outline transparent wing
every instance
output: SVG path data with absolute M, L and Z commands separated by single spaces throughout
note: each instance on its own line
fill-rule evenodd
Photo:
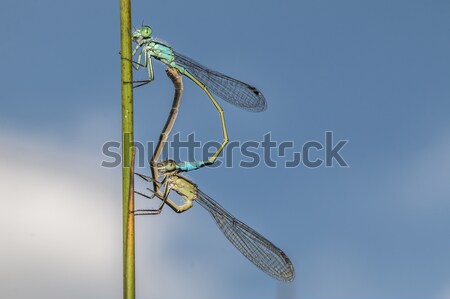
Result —
M 261 92 L 255 87 L 215 71 L 211 70 L 188 57 L 185 56 L 174 51 L 176 64 L 183 67 L 207 87 L 210 91 L 229 103 L 250 111 L 258 112 L 263 111 L 267 108 L 267 104 L 265 98 Z
M 294 268 L 290 260 L 286 254 L 265 238 L 242 222 L 235 218 L 210 197 L 198 189 L 198 196 L 196 201 L 211 214 L 220 229 L 232 244 L 249 260 L 259 268 L 270 275 L 280 280 L 287 281 L 292 281 L 295 275 Z

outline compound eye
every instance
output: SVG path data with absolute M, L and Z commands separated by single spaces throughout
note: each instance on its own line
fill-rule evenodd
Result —
M 145 26 L 141 28 L 141 33 L 142 37 L 146 38 L 150 37 L 151 33 L 152 35 L 152 31 L 151 27 L 147 26 Z

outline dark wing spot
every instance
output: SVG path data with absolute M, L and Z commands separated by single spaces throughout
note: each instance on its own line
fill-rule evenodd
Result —
M 260 95 L 261 95 L 260 91 L 255 87 L 253 86 L 249 86 L 250 89 L 254 94 L 259 96 Z

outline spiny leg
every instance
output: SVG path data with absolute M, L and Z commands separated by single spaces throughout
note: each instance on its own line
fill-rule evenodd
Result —
M 155 196 L 163 200 L 158 209 L 141 209 L 135 210 L 132 212 L 136 215 L 155 215 L 160 214 L 165 203 L 168 199 L 168 196 L 171 190 L 165 177 L 161 183 L 158 182 L 153 178 L 140 174 L 136 173 L 138 176 L 145 180 L 149 182 L 153 182 L 160 188 L 162 184 L 164 187 L 164 194 L 161 194 L 159 190 L 155 192 L 147 188 L 149 191 L 153 193 L 153 195 L 149 196 L 140 192 L 136 191 L 134 192 L 137 194 L 149 199 L 153 199 Z
M 137 64 L 140 65 L 142 55 L 144 55 L 144 62 L 143 67 L 146 67 L 147 69 L 149 79 L 145 80 L 132 81 L 134 82 L 132 83 L 139 83 L 141 84 L 134 85 L 133 88 L 137 88 L 147 84 L 153 81 L 154 79 L 154 73 L 153 69 L 152 58 L 150 54 L 145 49 L 141 51 L 139 55 Z M 137 70 L 139 67 L 135 69 Z
M 160 192 L 156 192 L 148 188 L 146 189 L 154 195 L 150 196 L 145 195 L 145 197 L 150 198 L 156 197 L 163 201 L 162 206 L 165 202 L 171 209 L 177 213 L 181 213 L 187 210 L 193 206 L 193 204 L 191 200 L 186 200 L 184 204 L 180 205 L 176 204 L 173 200 L 171 200 L 168 196 L 171 190 L 167 193 L 167 196 L 163 195 L 162 196 Z M 137 210 L 140 211 L 146 211 L 144 210 Z
M 153 199 L 155 197 L 159 198 L 162 202 L 158 209 L 141 209 L 135 210 L 132 212 L 136 215 L 155 215 L 160 214 L 165 203 L 173 210 L 177 213 L 181 213 L 191 208 L 193 204 L 191 200 L 186 200 L 184 204 L 180 205 L 176 204 L 176 203 L 168 197 L 172 189 L 169 185 L 168 178 L 166 175 L 161 183 L 160 183 L 153 178 L 138 173 L 134 173 L 143 179 L 149 182 L 153 182 L 157 184 L 159 188 L 164 187 L 164 195 L 159 190 L 155 192 L 149 188 L 146 189 L 150 192 L 154 194 L 150 196 L 137 191 L 135 193 L 149 199 Z
M 139 70 L 141 66 L 142 67 L 146 67 L 146 65 L 141 63 L 141 57 L 143 53 L 142 54 L 142 50 L 139 54 L 138 59 L 138 61 L 135 61 L 132 59 L 121 56 L 121 59 L 123 59 L 131 62 L 133 67 L 135 70 Z M 119 55 L 121 55 L 121 52 L 119 52 Z M 135 54 L 131 55 L 134 56 L 134 55 Z
M 136 80 L 129 82 L 125 82 L 123 83 L 128 83 L 137 84 L 132 86 L 134 87 L 132 88 L 137 88 L 147 84 L 153 81 L 154 79 L 153 67 L 151 57 L 147 57 L 147 52 L 143 51 L 141 51 L 138 56 L 138 60 L 137 62 L 131 59 L 127 58 L 121 56 L 121 58 L 127 60 L 131 62 L 133 67 L 135 70 L 139 70 L 141 66 L 142 67 L 146 67 L 148 71 L 149 79 L 145 80 Z M 141 62 L 143 53 L 144 55 L 144 61 L 143 65 Z
M 149 190 L 153 193 L 157 193 L 163 196 L 163 194 L 159 191 L 162 187 L 166 188 L 167 187 L 167 183 L 166 182 L 168 178 L 169 174 L 163 174 L 163 179 L 160 181 L 158 181 L 158 177 L 152 174 L 154 176 L 152 177 L 137 173 L 134 173 L 144 180 L 153 184 L 154 188 L 155 189 L 151 190 L 147 188 Z M 154 197 L 156 195 L 152 195 L 154 196 L 149 197 L 150 199 Z
M 148 182 L 153 183 L 154 186 L 156 186 L 155 190 L 158 192 L 153 191 L 149 189 L 152 193 L 157 193 L 162 196 L 164 195 L 160 192 L 159 191 L 163 185 L 165 189 L 167 186 L 167 182 L 166 184 L 167 178 L 166 174 L 160 183 L 156 178 L 154 178 L 138 173 L 136 173 L 134 174 L 138 176 L 142 179 Z M 151 199 L 155 197 L 155 195 L 153 195 L 150 197 L 147 196 L 140 193 L 139 194 Z
M 156 197 L 163 201 L 162 202 L 158 209 L 137 209 L 132 212 L 136 215 L 157 215 L 161 213 L 163 207 L 166 202 L 168 206 L 177 213 L 181 213 L 187 210 L 191 207 L 192 207 L 192 201 L 186 201 L 186 203 L 182 205 L 178 205 L 172 200 L 168 197 L 171 190 L 172 189 L 168 187 L 163 195 L 160 193 L 155 192 L 148 188 L 146 189 L 154 194 L 151 196 L 146 195 L 136 191 L 134 192 L 136 193 L 143 196 L 147 198 L 151 198 Z
M 148 196 L 144 194 L 139 192 L 134 192 L 140 195 L 150 199 L 156 196 L 162 200 L 162 202 L 158 208 L 156 209 L 138 209 L 133 211 L 134 215 L 156 215 L 160 214 L 164 205 L 168 199 L 168 196 L 171 190 L 170 187 L 166 187 L 165 191 L 163 195 L 154 192 L 149 189 L 153 194 L 152 196 Z

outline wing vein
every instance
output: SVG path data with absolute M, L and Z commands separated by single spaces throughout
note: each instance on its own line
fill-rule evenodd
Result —
M 231 243 L 249 260 L 259 268 L 270 275 L 280 280 L 287 281 L 292 281 L 295 275 L 294 268 L 290 260 L 284 252 L 268 240 L 248 226 L 234 217 L 210 197 L 198 189 L 197 202 L 210 213 L 219 228 Z
M 230 103 L 246 110 L 257 112 L 263 111 L 268 107 L 264 96 L 256 87 L 230 77 L 210 69 L 204 66 L 192 59 L 174 51 L 175 59 L 176 64 L 184 68 L 201 82 L 212 92 L 224 100 Z

